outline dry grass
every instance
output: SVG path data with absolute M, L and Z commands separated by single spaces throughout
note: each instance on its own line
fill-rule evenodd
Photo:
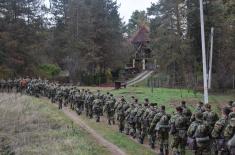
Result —
M 96 154 L 108 154 L 107 150 L 96 144 L 88 134 L 84 131 L 79 128 L 75 125 L 53 106 L 49 103 L 45 103 L 45 100 L 36 99 L 31 97 L 12 94 L 11 95 L 5 94 L 0 94 L 0 154 L 7 155 L 13 154 L 20 155 L 61 155 L 66 154 L 70 155 L 77 154 L 81 155 Z

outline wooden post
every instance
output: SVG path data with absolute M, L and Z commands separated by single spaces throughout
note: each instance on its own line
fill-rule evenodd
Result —
M 133 59 L 133 68 L 135 68 L 135 59 Z
M 144 58 L 143 61 L 143 70 L 146 70 L 146 63 Z

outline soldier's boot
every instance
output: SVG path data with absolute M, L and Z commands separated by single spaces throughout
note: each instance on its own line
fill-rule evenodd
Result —
M 113 125 L 115 125 L 115 119 L 113 117 Z
M 152 141 L 151 146 L 152 147 L 150 148 L 155 149 L 155 145 Z
M 97 115 L 96 122 L 100 122 L 100 117 L 98 116 Z
M 167 149 L 165 149 L 165 154 L 163 155 L 169 155 L 169 150 Z
M 160 148 L 160 152 L 159 155 L 164 155 L 164 151 L 163 148 Z

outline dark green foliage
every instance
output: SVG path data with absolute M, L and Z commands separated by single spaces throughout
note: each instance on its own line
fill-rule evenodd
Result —
M 201 35 L 200 25 L 199 2 L 198 0 L 161 0 L 157 3 L 153 4 L 148 10 L 148 15 L 152 17 L 150 26 L 151 30 L 152 46 L 154 50 L 157 62 L 160 66 L 159 70 L 162 74 L 166 74 L 168 77 L 168 85 L 173 86 L 179 86 L 195 88 L 202 84 L 202 68 Z M 204 4 L 205 25 L 206 39 L 207 59 L 209 58 L 210 42 L 209 44 L 211 26 L 215 28 L 214 43 L 213 72 L 213 88 L 231 88 L 233 81 L 235 52 L 234 41 L 235 37 L 234 34 L 235 30 L 233 25 L 235 20 L 234 11 L 235 3 L 231 0 L 224 1 L 222 0 L 207 0 L 208 3 Z
M 42 64 L 44 65 L 40 65 L 39 67 L 41 74 L 47 76 L 45 77 L 50 77 L 50 78 L 55 76 L 59 74 L 61 71 L 61 70 L 57 65 L 53 64 Z

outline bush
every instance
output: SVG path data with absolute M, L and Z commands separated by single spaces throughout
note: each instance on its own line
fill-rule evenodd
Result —
M 48 78 L 51 78 L 55 76 L 59 75 L 59 74 L 61 71 L 60 67 L 56 66 L 58 65 L 52 64 L 43 64 L 39 66 L 40 73 L 43 77 L 44 76 Z

